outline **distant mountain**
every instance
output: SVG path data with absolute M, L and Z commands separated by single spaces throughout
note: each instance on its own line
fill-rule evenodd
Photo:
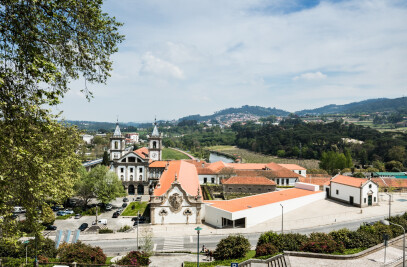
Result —
M 239 108 L 229 108 L 215 112 L 214 114 L 205 116 L 198 115 L 192 115 L 180 118 L 179 121 L 188 120 L 204 121 L 213 120 L 217 120 L 223 117 L 240 114 L 253 115 L 251 116 L 267 117 L 272 115 L 277 116 L 288 116 L 289 112 L 279 109 L 273 108 L 269 108 L 258 106 L 253 106 L 245 105 Z
M 387 111 L 390 112 L 394 112 L 400 109 L 407 109 L 407 97 L 400 97 L 402 98 L 388 99 L 386 98 L 370 99 L 358 102 L 355 102 L 343 105 L 339 105 L 333 104 L 324 106 L 319 108 L 303 110 L 295 112 L 296 114 L 301 115 L 311 114 L 315 115 L 330 114 L 351 114 L 368 113 L 383 112 Z

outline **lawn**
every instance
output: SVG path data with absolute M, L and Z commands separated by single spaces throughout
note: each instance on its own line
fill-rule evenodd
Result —
M 190 159 L 188 156 L 178 151 L 174 150 L 170 148 L 163 148 L 162 153 L 162 159 L 165 160 L 175 160 L 186 159 Z
M 312 169 L 319 168 L 319 161 L 311 159 L 302 159 L 304 160 L 285 158 L 279 158 L 275 156 L 266 155 L 258 153 L 253 152 L 245 149 L 241 149 L 233 146 L 214 146 L 210 147 L 207 147 L 207 149 L 217 151 L 236 156 L 241 156 L 243 163 L 267 163 L 272 162 L 286 164 L 296 164 L 308 169 Z
M 148 204 L 148 202 L 131 202 L 122 213 L 121 216 L 137 216 L 137 212 L 139 211 L 141 216 L 142 215 L 143 215 L 146 208 Z
M 199 266 L 205 267 L 216 266 L 231 266 L 231 263 L 239 263 L 254 257 L 255 256 L 255 252 L 256 251 L 252 250 L 248 252 L 245 257 L 238 259 L 225 260 L 221 261 L 222 260 L 210 262 L 200 262 Z M 194 262 L 184 262 L 184 267 L 196 267 L 198 263 Z

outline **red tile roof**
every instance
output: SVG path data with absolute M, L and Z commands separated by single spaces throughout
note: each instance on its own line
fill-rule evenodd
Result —
M 161 187 L 156 187 L 154 190 L 154 196 L 160 196 L 166 193 L 171 186 L 171 185 L 175 180 L 175 175 L 177 175 L 177 179 L 183 189 L 190 195 L 196 196 L 200 185 L 198 175 L 196 169 L 194 165 L 181 160 L 175 161 L 170 161 L 167 170 L 165 170 L 161 176 L 159 183 Z M 199 195 L 202 195 L 201 190 L 199 190 Z
M 276 183 L 274 181 L 270 180 L 265 177 L 258 176 L 254 177 L 240 176 L 234 176 L 232 177 L 231 177 L 225 181 L 221 182 L 224 184 L 232 184 L 251 185 L 276 185 Z
M 134 150 L 134 154 L 135 153 L 141 157 L 141 158 L 146 159 L 148 157 L 149 151 L 147 147 L 144 147 L 140 148 L 136 150 Z
M 226 166 L 229 167 L 233 168 L 236 170 L 260 170 L 265 168 L 266 164 L 264 163 L 227 163 Z
M 331 184 L 333 182 L 340 184 L 342 184 L 354 187 L 360 187 L 369 180 L 365 178 L 358 178 L 341 175 L 337 175 L 331 180 Z
M 296 164 L 277 164 L 279 165 L 290 170 L 306 170 L 306 169 Z
M 214 203 L 210 206 L 231 212 L 234 212 L 256 207 L 279 202 L 295 198 L 301 197 L 318 193 L 322 191 L 313 191 L 295 188 L 291 188 L 293 189 L 289 189 L 267 193 L 235 199 L 222 201 L 204 201 L 207 203 Z
M 322 186 L 327 183 L 329 184 L 331 178 L 330 176 L 324 177 L 311 177 L 313 176 L 301 177 L 300 175 L 299 180 L 299 182 L 308 183 L 316 185 Z
M 151 168 L 165 168 L 168 163 L 168 161 L 156 161 L 152 162 L 149 166 Z
M 377 184 L 381 187 L 386 187 L 403 188 L 407 188 L 407 179 L 389 178 L 372 178 L 371 180 Z

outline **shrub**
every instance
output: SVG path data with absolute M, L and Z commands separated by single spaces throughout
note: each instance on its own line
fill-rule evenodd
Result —
M 370 234 L 369 232 L 361 231 L 351 231 L 353 232 L 349 232 L 348 237 L 350 241 L 347 245 L 346 247 L 347 249 L 360 248 L 368 248 L 378 244 L 377 240 L 374 235 Z
M 122 265 L 129 265 L 138 267 L 139 266 L 148 266 L 150 263 L 149 257 L 147 253 L 143 252 L 136 251 L 132 251 L 127 254 L 127 255 L 117 262 L 117 264 Z
M 351 231 L 345 228 L 339 230 L 330 232 L 329 234 L 335 242 L 341 242 L 344 244 L 345 248 L 354 248 L 356 247 L 352 247 L 351 240 L 349 237 Z
M 107 229 L 101 229 L 99 230 L 99 234 L 111 233 L 115 232 L 111 229 L 105 228 Z
M 19 242 L 15 242 L 14 240 L 6 238 L 1 238 L 0 241 L 0 257 L 19 257 L 19 252 L 21 248 L 21 243 Z
M 256 252 L 255 256 L 257 257 L 261 256 L 276 255 L 274 254 L 278 253 L 278 249 L 273 245 L 269 243 L 265 243 L 258 246 L 256 246 Z
M 106 260 L 106 256 L 103 251 L 100 247 L 93 247 L 78 241 L 77 243 L 71 244 L 63 243 L 58 250 L 59 260 L 62 262 L 73 262 L 84 263 L 101 264 L 105 264 Z
M 260 235 L 259 240 L 258 238 L 257 246 L 264 244 L 271 244 L 275 246 L 279 251 L 282 251 L 282 247 L 281 240 L 280 236 L 276 233 L 272 231 L 268 231 Z
M 308 240 L 308 237 L 305 235 L 297 233 L 289 233 L 285 234 L 281 234 L 279 235 L 280 239 L 280 246 L 279 251 L 285 251 L 283 250 L 290 251 L 299 251 L 300 248 L 302 244 Z
M 240 235 L 229 235 L 228 237 L 223 239 L 218 243 L 216 248 L 214 252 L 214 256 L 215 260 L 235 259 L 240 258 L 245 256 L 246 254 L 250 249 L 250 244 L 248 240 L 244 236 Z
M 126 225 L 122 227 L 117 231 L 120 232 L 125 232 L 130 229 L 132 228 L 128 225 Z
M 306 242 L 301 246 L 300 250 L 305 252 L 322 253 L 329 253 L 338 252 L 342 253 L 345 249 L 343 243 L 339 242 L 335 242 L 332 238 L 327 240 L 319 241 L 312 241 L 310 240 Z

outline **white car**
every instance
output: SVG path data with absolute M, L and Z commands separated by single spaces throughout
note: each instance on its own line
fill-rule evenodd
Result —
M 73 210 L 67 209 L 64 210 L 65 214 L 74 214 Z

